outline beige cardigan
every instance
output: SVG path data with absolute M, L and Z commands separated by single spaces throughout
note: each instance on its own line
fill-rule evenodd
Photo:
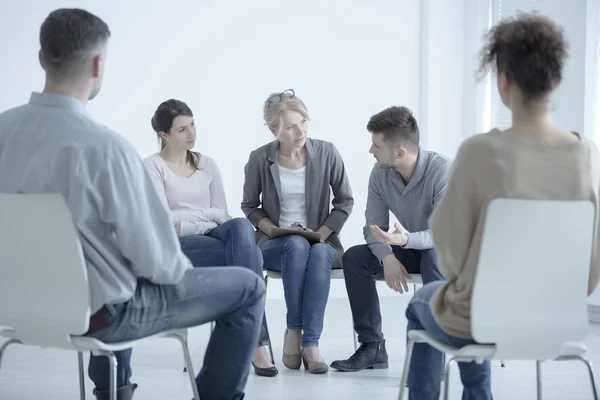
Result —
M 453 164 L 446 192 L 430 219 L 434 245 L 438 254 L 440 270 L 448 280 L 434 295 L 430 304 L 435 319 L 445 332 L 460 338 L 471 338 L 470 314 L 471 296 L 481 242 L 483 219 L 487 206 L 492 199 L 501 197 L 510 198 L 572 200 L 592 200 L 596 206 L 596 224 L 598 224 L 598 194 L 600 183 L 600 158 L 596 145 L 584 138 L 578 143 L 558 146 L 543 144 L 493 129 L 490 133 L 471 137 L 463 143 Z M 598 256 L 599 237 L 596 233 L 587 295 L 592 293 L 598 284 L 600 267 Z

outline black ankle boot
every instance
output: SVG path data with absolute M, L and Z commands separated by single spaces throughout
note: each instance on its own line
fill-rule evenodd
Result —
M 388 369 L 388 357 L 385 345 L 385 340 L 380 342 L 370 343 L 362 343 L 355 353 L 347 360 L 340 360 L 334 361 L 331 365 L 332 368 L 344 372 L 352 372 L 367 369 Z
M 135 384 L 130 384 L 121 388 L 117 389 L 117 400 L 130 400 L 133 398 L 133 394 L 138 385 L 134 383 Z M 96 397 L 97 400 L 110 400 L 110 391 L 97 391 L 94 389 L 93 393 Z

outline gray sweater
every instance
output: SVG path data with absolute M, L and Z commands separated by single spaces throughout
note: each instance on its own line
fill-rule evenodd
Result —
M 365 213 L 366 224 L 363 230 L 365 239 L 371 250 L 380 262 L 383 258 L 392 253 L 392 246 L 376 241 L 370 230 L 369 225 L 376 225 L 385 231 L 389 231 L 389 212 L 390 210 L 407 231 L 408 242 L 404 248 L 422 250 L 433 248 L 433 242 L 431 232 L 428 225 L 428 220 L 445 190 L 449 171 L 450 163 L 448 159 L 432 151 L 420 150 L 417 167 L 413 176 L 406 186 L 401 176 L 394 168 L 383 169 L 376 164 L 370 174 L 367 204 Z

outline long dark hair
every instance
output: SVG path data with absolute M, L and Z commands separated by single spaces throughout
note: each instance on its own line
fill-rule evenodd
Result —
M 174 99 L 170 99 L 161 103 L 156 110 L 151 120 L 152 127 L 157 134 L 161 142 L 161 151 L 165 148 L 166 144 L 163 138 L 158 133 L 162 131 L 167 133 L 171 130 L 174 119 L 179 116 L 186 116 L 193 117 L 193 113 L 187 104 L 181 101 Z M 199 162 L 200 154 L 189 150 L 187 152 L 186 161 L 195 169 L 199 169 Z

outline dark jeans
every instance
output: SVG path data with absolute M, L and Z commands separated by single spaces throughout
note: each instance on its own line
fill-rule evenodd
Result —
M 358 335 L 359 342 L 364 343 L 381 342 L 384 337 L 382 331 L 382 319 L 380 309 L 379 300 L 374 277 L 383 274 L 383 267 L 371 251 L 367 245 L 358 245 L 347 250 L 343 257 L 344 277 L 353 317 L 354 327 Z M 438 270 L 437 255 L 434 249 L 422 250 L 405 249 L 399 246 L 392 246 L 393 253 L 409 273 L 420 273 L 424 284 L 434 281 L 445 279 Z
M 444 364 L 442 360 L 444 354 L 425 343 L 415 343 L 413 351 L 408 378 L 409 400 L 438 400 L 440 395 L 440 378 Z M 407 330 L 425 330 L 435 339 L 453 347 L 461 347 L 475 343 L 474 341 L 454 337 L 444 332 L 437 324 L 430 310 L 430 299 L 440 286 L 444 284 L 443 280 L 424 285 L 413 297 L 406 311 L 408 322 Z M 482 365 L 475 362 L 458 362 L 460 374 L 464 389 L 462 400 L 492 400 L 490 361 L 485 361 Z
M 262 251 L 267 269 L 281 272 L 287 311 L 287 328 L 291 330 L 303 330 L 301 343 L 302 347 L 317 346 L 323 329 L 324 315 L 329 295 L 331 276 L 331 271 L 336 259 L 336 252 L 333 246 L 327 243 L 310 244 L 303 236 L 291 235 L 269 240 L 262 244 Z
M 260 248 L 256 245 L 254 229 L 250 221 L 244 218 L 233 218 L 216 227 L 205 235 L 193 235 L 180 238 L 181 247 L 183 252 L 191 261 L 194 267 L 237 266 L 248 268 L 263 279 L 263 257 Z M 258 346 L 263 346 L 269 344 L 269 335 L 265 316 L 263 320 L 261 333 Z
M 133 298 L 126 303 L 106 307 L 109 327 L 89 335 L 107 343 L 135 340 L 168 330 L 193 327 L 216 320 L 216 326 L 210 337 L 202 368 L 196 378 L 199 394 L 203 400 L 242 399 L 251 360 L 260 331 L 260 322 L 263 317 L 265 298 L 265 285 L 261 278 L 244 268 L 230 267 L 190 269 L 178 285 L 157 285 L 144 280 L 140 281 Z M 109 363 L 107 357 L 91 355 L 89 366 L 89 375 L 99 393 L 109 391 Z M 131 349 L 114 353 L 117 359 L 117 388 L 130 384 L 131 370 Z

